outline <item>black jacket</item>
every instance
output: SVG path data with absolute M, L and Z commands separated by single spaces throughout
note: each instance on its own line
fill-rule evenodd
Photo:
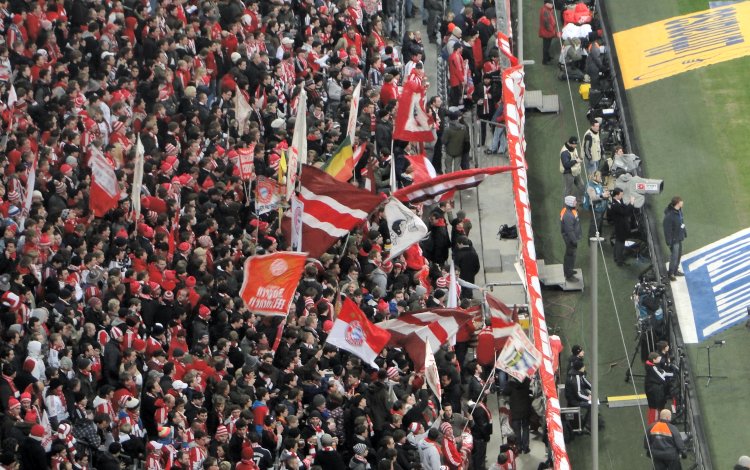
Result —
M 660 410 L 665 407 L 667 400 L 667 373 L 657 364 L 647 361 L 646 364 L 645 391 L 649 408 Z
M 528 420 L 531 415 L 532 408 L 531 407 L 532 400 L 529 385 L 529 381 L 525 381 L 522 383 L 511 379 L 506 386 L 506 391 L 509 395 L 509 404 L 512 420 Z
M 634 209 L 633 205 L 626 204 L 621 200 L 613 199 L 609 209 L 611 215 L 614 222 L 614 226 L 615 238 L 619 241 L 624 241 L 630 236 L 630 219 Z
M 679 210 L 675 209 L 671 204 L 664 211 L 663 227 L 665 240 L 668 245 L 670 245 L 681 242 L 688 236 L 683 225 L 683 218 L 681 209 Z
M 19 456 L 20 470 L 49 470 L 50 467 L 46 452 L 40 442 L 33 438 L 28 437 L 19 445 Z
M 375 381 L 367 388 L 367 402 L 375 431 L 381 431 L 385 427 L 387 418 L 389 414 L 389 409 L 387 401 L 388 393 L 387 387 L 383 382 Z
M 327 450 L 322 450 L 316 453 L 314 463 L 322 468 L 326 470 L 346 470 L 346 465 L 340 453 L 334 450 L 326 451 Z
M 650 426 L 644 440 L 644 449 L 652 455 L 650 456 L 661 461 L 677 461 L 681 454 L 685 453 L 685 446 L 678 428 L 667 421 L 659 420 Z
M 576 406 L 589 405 L 589 399 L 591 392 L 591 385 L 585 376 L 585 373 L 577 371 L 568 376 L 565 387 L 565 394 L 568 406 L 574 407 Z
M 424 256 L 429 260 L 442 266 L 447 261 L 449 251 L 451 244 L 448 231 L 446 225 L 430 225 L 430 236 L 424 241 L 421 244 Z
M 475 281 L 475 277 L 480 269 L 480 263 L 478 255 L 473 246 L 468 246 L 459 248 L 454 251 L 454 258 L 455 266 L 460 269 L 460 279 L 473 284 Z

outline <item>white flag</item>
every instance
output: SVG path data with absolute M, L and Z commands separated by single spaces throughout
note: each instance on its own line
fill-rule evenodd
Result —
M 458 292 L 456 278 L 454 262 L 451 257 L 449 276 L 449 284 L 448 297 L 446 307 L 449 308 L 458 308 Z
M 11 82 L 10 89 L 8 94 L 7 105 L 8 109 L 12 110 L 15 103 L 18 99 L 16 91 L 14 86 Z
M 385 206 L 385 215 L 390 234 L 391 248 L 388 259 L 391 259 L 401 254 L 411 246 L 421 240 L 427 235 L 428 230 L 422 219 L 396 199 L 391 197 Z
M 24 222 L 30 211 L 33 200 L 33 190 L 34 192 L 36 174 L 38 161 L 38 157 L 35 157 L 31 169 L 27 170 L 27 182 L 24 197 L 25 197 L 23 209 L 21 213 L 21 216 L 18 221 L 18 227 L 24 227 Z
M 354 142 L 354 136 L 356 132 L 356 122 L 358 117 L 360 96 L 361 96 L 361 81 L 359 81 L 353 92 L 352 97 L 348 122 L 347 127 L 347 135 L 352 143 Z
M 136 150 L 135 157 L 132 188 L 131 195 L 132 205 L 135 216 L 135 221 L 137 222 L 141 212 L 141 191 L 143 179 L 144 156 L 145 150 L 140 138 L 140 134 L 138 134 L 135 147 Z
M 542 357 L 540 353 L 526 335 L 520 325 L 515 325 L 514 330 L 499 355 L 496 362 L 495 367 L 504 371 L 519 381 L 523 381 L 525 378 L 533 376 L 541 363 Z
M 241 137 L 243 135 L 248 122 L 248 117 L 251 111 L 251 107 L 238 86 L 237 85 L 235 92 L 234 103 L 235 111 L 235 115 L 238 125 L 238 133 Z
M 306 123 L 307 101 L 306 92 L 302 90 L 298 98 L 296 118 L 291 145 L 287 154 L 287 178 L 286 199 L 290 200 L 295 188 L 298 178 L 301 165 L 306 163 L 307 155 L 307 127 Z
M 429 342 L 426 342 L 425 353 L 425 381 L 436 396 L 439 403 L 441 404 L 442 389 L 438 370 L 433 352 Z
M 301 252 L 302 248 L 303 217 L 304 213 L 304 202 L 300 200 L 294 195 L 292 195 L 291 202 L 291 210 L 292 214 L 291 225 L 291 243 L 292 251 Z

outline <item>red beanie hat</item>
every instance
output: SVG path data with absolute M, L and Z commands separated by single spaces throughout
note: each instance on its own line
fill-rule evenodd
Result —
M 42 425 L 38 424 L 35 424 L 31 429 L 30 433 L 30 437 L 40 440 L 44 437 L 45 433 L 45 429 Z

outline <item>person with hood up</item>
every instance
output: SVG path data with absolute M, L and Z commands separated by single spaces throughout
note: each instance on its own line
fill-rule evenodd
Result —
M 35 362 L 34 367 L 31 373 L 37 380 L 46 380 L 45 367 L 44 360 L 42 352 L 42 346 L 41 342 L 35 340 L 28 343 L 28 355 L 27 359 L 31 359 Z

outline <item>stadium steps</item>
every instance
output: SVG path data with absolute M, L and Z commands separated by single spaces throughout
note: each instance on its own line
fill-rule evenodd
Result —
M 535 109 L 543 113 L 560 113 L 560 104 L 558 95 L 544 95 L 541 90 L 526 90 L 524 94 L 525 104 L 525 109 Z

